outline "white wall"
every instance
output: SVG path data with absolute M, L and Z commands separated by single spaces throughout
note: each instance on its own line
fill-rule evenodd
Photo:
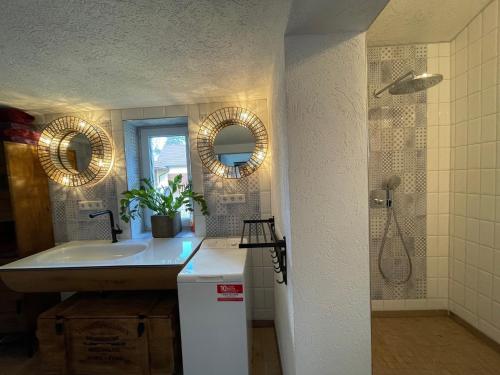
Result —
M 452 156 L 451 213 L 450 228 L 451 232 L 450 249 L 450 310 L 498 342 L 500 342 L 500 147 L 499 88 L 498 83 L 499 63 L 498 24 L 499 16 L 498 1 L 494 0 L 451 42 L 451 80 Z
M 295 365 L 297 374 L 360 375 L 371 373 L 369 270 L 368 244 L 367 167 L 367 96 L 366 47 L 364 34 L 289 36 L 285 40 L 285 66 L 286 78 L 290 212 L 290 234 L 286 241 L 291 247 L 293 299 Z
M 271 198 L 272 212 L 276 219 L 276 227 L 278 236 L 283 235 L 287 237 L 287 253 L 288 285 L 275 285 L 275 324 L 282 366 L 285 375 L 295 375 L 294 337 L 293 298 L 293 266 L 290 221 L 290 208 L 288 174 L 288 144 L 286 116 L 285 76 L 284 53 L 284 45 L 282 44 L 274 63 L 273 80 L 269 89 L 268 102 L 270 126 L 269 125 L 270 141 L 271 169 Z
M 448 309 L 448 281 L 449 271 L 448 267 L 450 186 L 450 125 L 451 121 L 450 112 L 450 43 L 436 43 L 427 45 L 427 72 L 443 74 L 443 81 L 437 85 L 427 90 L 427 212 L 427 300 L 417 308 L 438 309 Z

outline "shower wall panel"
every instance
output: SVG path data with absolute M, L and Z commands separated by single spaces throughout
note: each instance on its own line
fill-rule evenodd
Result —
M 394 220 L 389 229 L 382 258 L 382 268 L 391 281 L 383 278 L 378 268 L 378 256 L 388 216 L 388 210 L 384 208 L 370 208 L 370 242 L 371 292 L 373 300 L 416 299 L 426 299 L 426 263 L 427 247 L 426 232 L 427 140 L 427 91 L 404 95 L 390 95 L 387 91 L 378 100 L 372 93 L 411 70 L 420 73 L 427 71 L 427 45 L 409 45 L 407 46 L 373 47 L 368 49 L 369 143 L 369 191 L 383 189 L 385 181 L 393 175 L 401 177 L 401 185 L 396 189 L 394 197 L 396 214 L 412 261 L 412 277 L 406 282 L 402 282 L 410 271 L 410 265 L 406 256 L 403 244 L 397 233 Z

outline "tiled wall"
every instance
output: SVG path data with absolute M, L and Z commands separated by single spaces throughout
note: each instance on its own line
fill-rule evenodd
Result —
M 206 227 L 207 237 L 232 236 L 239 236 L 242 232 L 244 219 L 257 219 L 261 217 L 260 201 L 259 170 L 246 178 L 238 179 L 225 179 L 215 175 L 204 167 L 204 190 L 208 205 L 211 214 L 206 220 Z M 245 194 L 245 204 L 222 204 L 218 197 L 225 194 Z
M 139 155 L 139 141 L 136 127 L 126 122 L 123 123 L 124 149 L 126 150 L 125 157 L 127 176 L 127 189 L 139 188 L 141 179 Z M 138 237 L 143 230 L 143 225 L 142 218 L 138 217 L 130 223 L 131 238 Z
M 255 172 L 246 178 L 236 179 L 226 179 L 215 175 L 203 166 L 203 185 L 205 197 L 207 201 L 210 214 L 206 219 L 206 233 L 207 237 L 229 236 L 240 236 L 242 232 L 244 219 L 248 219 L 267 218 L 271 216 L 270 173 L 270 161 L 267 157 L 262 166 Z M 245 194 L 245 203 L 239 204 L 224 204 L 220 203 L 219 196 L 225 194 Z M 267 105 L 263 103 L 250 109 L 267 125 Z M 200 113 L 199 123 L 203 122 L 207 115 L 223 106 L 231 106 L 228 104 L 217 104 L 204 107 Z
M 125 122 L 123 127 L 124 137 L 124 144 L 126 152 L 125 158 L 126 162 L 127 177 L 127 181 L 129 189 L 135 188 L 139 188 L 141 176 L 140 170 L 139 153 L 139 140 L 137 131 L 137 127 L 136 127 Z
M 498 56 L 499 46 L 498 28 L 499 18 L 498 0 L 494 0 L 449 43 L 427 44 L 427 71 L 443 73 L 444 81 L 427 92 L 427 299 L 420 301 L 405 301 L 395 300 L 373 301 L 373 309 L 438 308 L 448 308 L 455 313 L 494 339 L 500 342 L 500 132 L 498 75 L 500 68 Z
M 200 236 L 232 236 L 240 234 L 240 223 L 243 218 L 267 217 L 271 216 L 269 164 L 271 157 L 270 153 L 258 172 L 245 179 L 236 182 L 213 177 L 208 172 L 203 170 L 196 148 L 196 137 L 201 123 L 206 116 L 217 109 L 227 106 L 242 106 L 256 113 L 267 127 L 267 100 L 252 100 L 254 101 L 209 103 L 146 108 L 136 108 L 106 111 L 95 111 L 71 114 L 84 118 L 105 128 L 113 138 L 115 150 L 115 162 L 113 170 L 107 178 L 92 187 L 68 188 L 51 183 L 51 194 L 56 242 L 62 242 L 80 239 L 110 239 L 108 218 L 104 217 L 89 219 L 86 212 L 79 212 L 77 206 L 79 200 L 103 200 L 104 208 L 110 208 L 117 216 L 119 194 L 127 189 L 130 183 L 137 177 L 138 165 L 133 158 L 125 158 L 125 152 L 137 155 L 137 145 L 134 139 L 133 129 L 123 125 L 123 121 L 154 118 L 177 117 L 187 117 L 190 142 L 191 170 L 194 190 L 206 194 L 207 202 L 214 216 L 206 217 L 196 208 L 194 214 L 196 233 Z M 266 249 L 250 249 L 252 266 L 254 303 L 253 316 L 256 320 L 274 319 L 274 273 L 270 256 Z M 246 192 L 246 203 L 228 207 L 217 205 L 217 195 L 223 192 Z M 129 238 L 138 233 L 140 228 L 139 224 L 134 227 L 121 221 L 124 232 L 121 238 Z M 41 123 L 47 123 L 56 118 L 67 114 L 53 114 L 41 117 Z
M 389 281 L 383 278 L 378 268 L 379 250 L 381 246 L 389 211 L 385 208 L 370 208 L 370 252 L 371 274 L 371 294 L 373 300 L 390 300 L 421 299 L 426 297 L 426 156 L 427 108 L 425 91 L 414 94 L 395 96 L 387 92 L 379 99 L 374 97 L 373 92 L 412 70 L 418 73 L 427 71 L 427 45 L 412 46 L 377 47 L 369 48 L 368 54 L 369 112 L 369 187 L 370 191 L 383 189 L 387 180 L 394 175 L 401 177 L 401 184 L 395 191 L 395 210 L 413 265 L 413 273 L 407 283 Z M 405 279 L 411 268 L 401 240 L 396 230 L 395 222 L 392 221 L 382 255 L 382 267 L 387 276 L 393 280 L 399 281 Z
M 498 2 L 495 0 L 476 17 L 451 43 L 451 71 L 452 83 L 451 87 L 452 149 L 451 219 L 450 274 L 450 310 L 500 343 L 500 129 L 498 96 Z
M 415 117 L 409 117 L 415 124 L 415 141 L 406 142 L 406 158 L 416 152 L 416 164 L 405 162 L 402 174 L 395 163 L 382 165 L 384 172 L 378 175 L 377 160 L 372 160 L 372 156 L 377 157 L 376 149 L 379 135 L 381 148 L 399 148 L 393 140 L 384 145 L 381 134 L 372 128 L 373 111 L 369 113 L 370 125 L 370 158 L 375 164 L 375 170 L 370 163 L 370 190 L 380 185 L 380 180 L 392 173 L 402 177 L 402 194 L 396 196 L 396 202 L 402 209 L 398 216 L 414 212 L 416 223 L 423 221 L 425 226 L 424 235 L 412 241 L 411 236 L 409 242 L 413 247 L 418 272 L 423 269 L 425 273 L 425 289 L 417 289 L 411 285 L 406 286 L 406 293 L 395 295 L 388 287 L 380 293 L 374 293 L 374 285 L 381 285 L 374 274 L 379 275 L 376 263 L 379 243 L 373 235 L 371 243 L 372 277 L 372 306 L 374 310 L 437 309 L 448 309 L 448 271 L 450 148 L 450 43 L 445 43 L 411 46 L 381 47 L 377 50 L 369 48 L 369 61 L 375 61 L 374 65 L 369 65 L 369 84 L 376 83 L 371 76 L 377 72 L 372 69 L 381 69 L 379 79 L 389 83 L 389 73 L 393 73 L 390 78 L 395 79 L 398 74 L 404 74 L 411 64 L 406 61 L 415 53 L 414 69 L 418 72 L 443 73 L 444 79 L 439 85 L 419 94 L 396 96 L 386 95 L 380 99 L 370 98 L 370 109 L 382 102 L 382 107 L 416 106 Z M 398 125 L 404 117 L 397 112 L 392 112 L 396 115 L 389 115 L 389 124 Z M 372 234 L 377 229 L 372 217 L 381 209 L 371 209 L 370 219 Z M 408 179 L 413 180 L 412 173 L 404 175 L 411 170 L 416 177 L 415 193 L 411 193 L 411 185 L 408 185 Z M 405 236 L 416 231 L 410 227 L 405 230 Z M 375 87 L 370 87 L 370 97 Z M 378 231 L 383 229 L 378 222 Z M 415 230 L 422 230 L 417 224 Z M 382 114 L 382 127 L 385 120 Z M 380 81 L 378 87 L 384 86 Z M 380 60 L 380 68 L 376 62 Z M 399 285 L 400 291 L 405 289 Z
M 78 188 L 68 188 L 52 182 L 49 183 L 50 190 L 55 241 L 57 243 L 76 240 L 110 239 L 109 227 L 109 218 L 105 215 L 91 220 L 88 216 L 89 211 L 80 211 L 78 207 L 78 202 L 84 200 L 102 200 L 105 209 L 109 209 L 113 211 L 116 218 L 118 214 L 118 206 L 116 188 L 115 186 L 117 177 L 116 171 L 112 171 L 103 182 L 95 185 L 85 186 Z M 112 131 L 109 111 L 98 111 L 94 112 L 75 113 L 75 115 L 88 120 L 100 126 L 107 131 L 110 136 L 112 136 Z M 59 115 L 45 115 L 45 122 L 48 122 L 55 118 L 59 117 Z
M 241 236 L 243 219 L 262 218 L 267 218 L 271 216 L 270 160 L 272 156 L 269 154 L 261 167 L 253 174 L 245 178 L 235 180 L 221 178 L 211 173 L 203 167 L 203 189 L 209 208 L 210 216 L 206 217 L 206 237 L 231 236 Z M 253 317 L 257 320 L 269 320 L 274 319 L 274 296 L 275 274 L 273 269 L 270 255 L 267 249 L 250 249 L 251 261 L 251 269 L 253 277 Z M 221 107 L 239 105 L 243 106 L 254 112 L 263 122 L 267 126 L 268 122 L 267 105 L 265 101 L 255 101 L 247 104 L 237 103 L 213 103 L 200 105 L 198 109 L 199 116 L 196 121 L 189 120 L 190 134 L 193 128 L 197 132 L 202 121 L 211 113 Z M 219 203 L 218 196 L 222 194 L 236 194 L 245 194 L 245 203 L 225 205 Z M 193 155 L 193 148 L 190 154 Z
M 427 301 L 420 307 L 432 309 L 448 309 L 448 259 L 449 235 L 450 162 L 450 43 L 427 44 L 427 72 L 432 73 L 439 73 L 443 75 L 443 80 L 437 85 L 427 90 L 427 260 Z

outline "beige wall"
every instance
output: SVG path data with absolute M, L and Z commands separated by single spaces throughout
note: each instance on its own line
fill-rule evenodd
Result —
M 452 154 L 451 162 L 452 168 L 450 218 L 451 239 L 450 244 L 450 310 L 500 343 L 500 142 L 500 129 L 498 96 L 498 1 L 495 0 L 474 19 L 451 43 L 451 118 L 452 122 L 451 135 Z

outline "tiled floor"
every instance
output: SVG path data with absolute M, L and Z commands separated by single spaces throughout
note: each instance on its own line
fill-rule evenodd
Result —
M 253 357 L 252 355 L 253 368 L 252 375 L 281 375 L 280 365 L 274 330 L 273 328 L 253 328 Z M 38 369 L 38 360 L 36 357 L 32 359 L 27 358 L 20 347 L 15 345 L 0 345 L 0 375 L 41 375 Z
M 373 375 L 500 375 L 500 353 L 496 351 L 484 341 L 476 336 L 447 316 L 436 317 L 372 318 L 372 329 Z

